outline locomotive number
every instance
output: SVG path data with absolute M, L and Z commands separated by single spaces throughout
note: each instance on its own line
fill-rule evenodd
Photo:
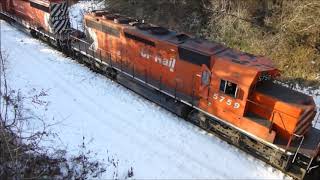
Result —
M 221 96 L 220 95 L 220 100 L 218 101 L 223 102 L 225 98 L 226 97 Z
M 219 94 L 215 93 L 214 93 L 212 98 L 217 101 L 223 103 L 221 102 L 225 102 L 227 104 L 225 105 L 231 106 L 236 109 L 240 108 L 240 103 L 236 102 L 232 102 L 234 101 L 231 99 L 225 99 L 227 98 L 223 96 L 219 96 Z

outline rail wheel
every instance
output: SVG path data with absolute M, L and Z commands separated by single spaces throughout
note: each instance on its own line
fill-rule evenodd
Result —
M 76 61 L 80 64 L 84 64 L 85 63 L 83 59 L 83 55 L 81 54 L 76 54 Z
M 37 39 L 38 38 L 38 34 L 35 30 L 31 29 L 30 32 L 30 33 L 32 37 Z
M 116 79 L 117 73 L 118 72 L 114 69 L 110 67 L 107 67 L 105 73 L 106 71 L 106 76 L 110 78 L 111 79 Z
M 200 127 L 206 130 L 209 129 L 209 125 L 208 121 L 205 116 L 204 114 L 200 113 L 199 112 L 198 119 Z
M 90 63 L 90 69 L 94 72 L 99 73 L 99 67 L 98 69 L 95 63 L 96 62 L 91 62 L 93 63 Z

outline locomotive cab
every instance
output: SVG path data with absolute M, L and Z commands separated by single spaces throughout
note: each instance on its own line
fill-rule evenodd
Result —
M 278 72 L 271 66 L 269 61 L 265 61 L 265 66 L 257 67 L 256 64 L 261 64 L 261 60 L 249 54 L 243 53 L 227 48 L 221 48 L 212 55 L 212 64 L 209 68 L 211 73 L 209 85 L 200 88 L 201 99 L 199 105 L 200 108 L 221 119 L 241 129 L 245 130 L 254 136 L 263 139 L 264 141 L 273 142 L 277 133 L 271 129 L 267 120 L 261 122 L 252 117 L 248 116 L 248 100 L 254 83 L 259 72 L 263 70 L 268 70 L 275 74 Z
M 214 62 L 212 68 L 212 72 L 210 85 L 206 89 L 202 89 L 202 98 L 200 102 L 200 107 L 205 110 L 218 117 L 225 120 L 234 125 L 251 133 L 251 134 L 269 142 L 273 142 L 277 139 L 281 139 L 288 142 L 293 139 L 301 137 L 311 128 L 313 119 L 315 115 L 315 103 L 311 97 L 282 86 L 272 81 L 279 75 L 279 71 L 271 64 L 271 60 L 261 57 L 255 56 L 229 49 L 227 49 L 214 56 Z

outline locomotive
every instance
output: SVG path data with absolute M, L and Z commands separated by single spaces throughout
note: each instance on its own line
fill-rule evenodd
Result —
M 320 179 L 320 131 L 311 125 L 317 113 L 315 103 L 311 97 L 283 86 L 274 81 L 281 73 L 272 63 L 270 59 L 235 50 L 218 43 L 196 38 L 191 35 L 182 33 L 132 18 L 102 10 L 95 10 L 84 15 L 85 34 L 70 27 L 68 15 L 68 6 L 65 0 L 5 0 L 0 3 L 1 17 L 9 21 L 17 23 L 29 31 L 35 37 L 40 38 L 57 47 L 71 57 L 87 65 L 93 70 L 104 74 L 122 85 L 205 130 L 220 137 L 229 143 L 268 163 L 297 179 Z

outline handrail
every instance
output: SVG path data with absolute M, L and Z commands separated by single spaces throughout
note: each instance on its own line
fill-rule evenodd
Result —
M 278 113 L 280 117 L 282 124 L 285 130 L 287 131 L 286 127 L 283 121 L 282 117 L 280 113 L 276 111 L 273 111 L 272 114 L 271 123 L 269 129 L 269 133 L 271 133 L 272 129 L 272 127 L 274 119 L 275 113 Z
M 302 138 L 296 151 L 294 157 L 292 161 L 292 163 L 294 163 L 297 155 L 299 151 L 304 140 L 304 136 L 302 135 L 292 134 L 295 136 L 299 138 Z M 289 142 L 291 143 L 291 139 Z
M 274 115 L 276 111 L 273 111 L 272 114 L 271 123 L 269 129 L 269 133 L 273 132 L 272 131 L 272 127 L 274 119 Z
M 308 172 L 308 174 L 311 170 L 316 168 L 320 166 L 318 165 L 316 165 L 312 167 L 311 166 L 312 163 L 314 158 L 319 154 L 320 157 L 320 141 L 317 146 L 318 151 L 317 151 L 311 159 L 309 163 L 307 168 Z

